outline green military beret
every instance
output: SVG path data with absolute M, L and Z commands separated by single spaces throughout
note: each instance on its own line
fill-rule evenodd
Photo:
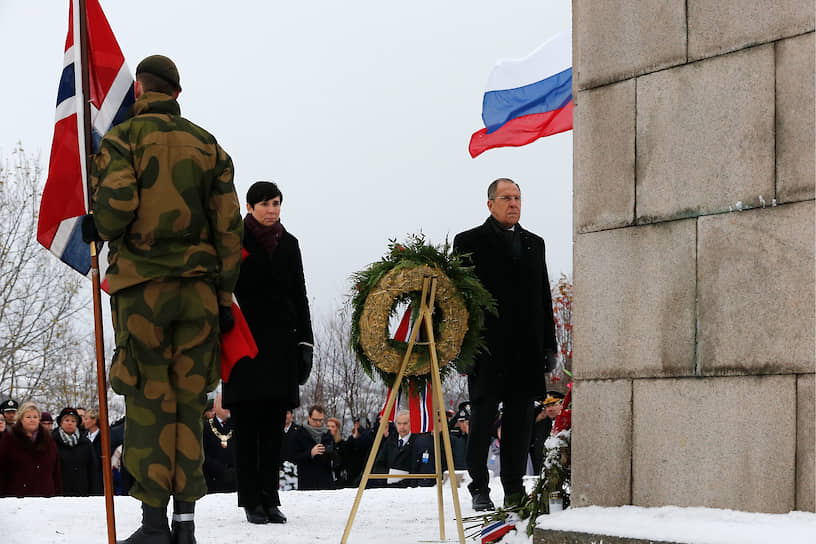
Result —
M 177 90 L 181 90 L 179 73 L 177 68 L 173 61 L 167 57 L 162 55 L 152 55 L 141 61 L 137 67 L 136 72 L 137 76 L 143 73 L 149 73 L 162 79 L 175 86 Z

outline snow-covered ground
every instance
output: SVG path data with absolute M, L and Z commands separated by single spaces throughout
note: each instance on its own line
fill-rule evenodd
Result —
M 633 507 L 613 508 L 590 507 L 570 510 L 542 518 L 539 526 L 588 532 L 605 531 L 622 536 L 661 538 L 698 544 L 813 544 L 816 540 L 816 514 L 796 512 L 785 515 L 752 514 L 722 510 L 695 508 L 675 508 L 645 509 Z M 200 544 L 284 544 L 339 543 L 343 533 L 356 493 L 355 489 L 316 492 L 294 491 L 283 492 L 281 508 L 290 521 L 284 525 L 253 525 L 246 522 L 243 511 L 237 508 L 235 494 L 208 495 L 198 503 L 196 515 L 197 537 Z M 84 498 L 0 498 L 0 541 L 4 544 L 81 544 L 106 542 L 104 499 L 100 497 Z M 349 544 L 402 544 L 439 541 L 436 488 L 410 489 L 378 489 L 365 491 L 348 540 Z M 128 497 L 116 497 L 115 504 L 118 537 L 123 539 L 136 528 L 140 521 L 140 502 Z M 446 542 L 457 542 L 457 531 L 450 487 L 446 483 L 444 490 Z M 463 516 L 473 515 L 467 490 L 463 486 L 459 491 Z M 529 543 L 523 534 L 510 534 L 503 540 L 507 544 Z M 492 483 L 494 502 L 501 503 L 501 486 L 497 480 Z

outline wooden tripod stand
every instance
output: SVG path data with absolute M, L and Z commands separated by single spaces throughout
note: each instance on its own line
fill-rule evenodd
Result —
M 440 452 L 440 432 L 443 440 L 447 464 L 450 474 L 451 488 L 460 544 L 466 544 L 458 493 L 458 483 L 455 471 L 442 390 L 439 364 L 437 358 L 433 329 L 432 314 L 437 281 L 436 276 L 424 276 L 423 281 L 421 303 L 417 322 L 410 336 L 405 355 L 384 411 L 384 415 L 390 413 L 395 401 L 413 350 L 420 327 L 424 325 L 427 337 L 431 364 L 430 375 L 432 384 L 434 424 L 433 433 L 435 461 L 435 471 L 439 518 L 440 540 L 445 541 L 444 510 L 442 492 L 443 477 Z M 366 464 L 359 488 L 340 544 L 346 544 L 363 493 L 370 478 L 386 479 L 390 478 L 427 479 L 431 474 L 371 474 L 372 467 L 381 443 L 387 421 L 383 421 L 379 425 L 373 445 Z

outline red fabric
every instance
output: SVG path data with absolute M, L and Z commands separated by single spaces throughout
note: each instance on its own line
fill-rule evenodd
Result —
M 247 323 L 238 305 L 234 301 L 232 307 L 232 311 L 235 323 L 234 327 L 229 331 L 223 334 L 221 338 L 221 377 L 224 382 L 228 382 L 231 371 L 238 361 L 245 357 L 254 358 L 258 353 L 258 349 Z
M 488 134 L 486 128 L 480 130 L 472 135 L 469 146 L 470 155 L 474 158 L 485 151 L 496 147 L 521 146 L 528 144 L 540 138 L 573 129 L 573 104 L 571 100 L 567 105 L 559 109 L 543 113 L 527 115 L 510 120 L 492 133 Z

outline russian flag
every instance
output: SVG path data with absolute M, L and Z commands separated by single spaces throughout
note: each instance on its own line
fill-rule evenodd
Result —
M 64 54 L 64 66 L 57 93 L 56 119 L 49 164 L 48 176 L 41 200 L 37 236 L 38 242 L 74 269 L 87 277 L 90 272 L 90 248 L 81 238 L 80 220 L 87 212 L 88 193 L 85 154 L 85 130 L 83 100 L 90 101 L 93 153 L 97 151 L 102 136 L 112 127 L 125 119 L 128 110 L 134 101 L 133 78 L 100 5 L 98 0 L 86 0 L 87 40 L 87 59 L 89 75 L 89 89 L 82 89 L 82 58 L 79 38 L 80 7 L 78 1 L 70 0 L 69 22 Z M 101 281 L 107 264 L 106 246 L 99 255 Z
M 507 519 L 493 522 L 484 525 L 481 531 L 481 543 L 485 544 L 498 541 L 509 532 L 516 529 L 516 517 L 510 514 Z
M 485 128 L 473 134 L 470 141 L 469 152 L 474 158 L 488 149 L 510 146 L 523 146 L 540 138 L 572 129 L 572 92 L 571 31 L 556 35 L 523 59 L 499 61 L 490 74 L 483 100 L 482 116 Z

